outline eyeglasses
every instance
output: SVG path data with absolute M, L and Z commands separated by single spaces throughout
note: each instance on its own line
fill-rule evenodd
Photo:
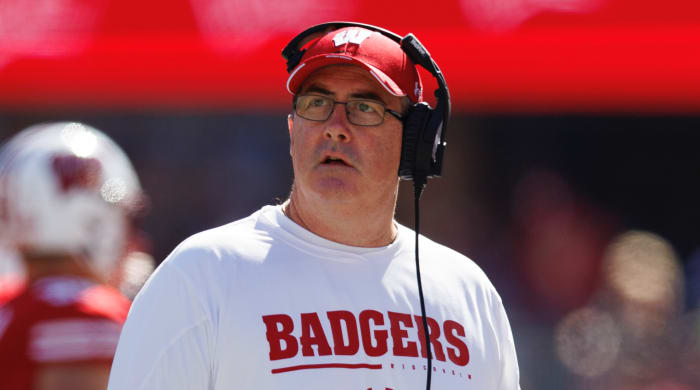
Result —
M 294 108 L 296 114 L 305 119 L 313 121 L 326 121 L 331 115 L 334 110 L 336 104 L 344 104 L 346 113 L 349 122 L 358 126 L 376 126 L 384 123 L 385 114 L 389 113 L 401 121 L 402 115 L 397 112 L 386 108 L 383 103 L 377 101 L 360 99 L 356 100 L 350 100 L 346 102 L 338 102 L 328 97 L 317 95 L 298 95 L 295 101 Z

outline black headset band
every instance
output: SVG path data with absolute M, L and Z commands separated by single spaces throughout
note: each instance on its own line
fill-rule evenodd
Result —
M 410 33 L 404 37 L 383 28 L 377 26 L 361 23 L 341 21 L 329 22 L 313 26 L 303 31 L 290 41 L 282 51 L 282 55 L 287 62 L 287 71 L 291 72 L 300 62 L 304 52 L 306 51 L 301 48 L 319 33 L 324 33 L 346 27 L 359 27 L 380 33 L 396 42 L 414 63 L 421 66 L 427 70 L 435 77 L 441 79 L 442 84 L 446 86 L 446 84 L 438 66 L 430 56 L 429 52 L 425 48 L 414 35 Z
M 290 41 L 282 51 L 282 55 L 287 62 L 287 71 L 290 72 L 299 64 L 305 51 L 301 48 L 317 35 L 342 28 L 347 27 L 361 27 L 373 31 L 379 32 L 400 44 L 402 37 L 388 30 L 373 25 L 351 22 L 337 21 L 335 22 L 329 22 L 313 26 L 303 31 Z

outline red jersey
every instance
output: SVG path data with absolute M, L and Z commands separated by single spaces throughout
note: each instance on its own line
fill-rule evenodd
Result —
M 65 276 L 45 277 L 34 282 L 18 296 L 0 307 L 0 379 L 2 388 L 8 390 L 32 389 L 34 374 L 39 365 L 61 363 L 98 363 L 111 364 L 122 326 L 131 302 L 115 289 L 81 278 Z

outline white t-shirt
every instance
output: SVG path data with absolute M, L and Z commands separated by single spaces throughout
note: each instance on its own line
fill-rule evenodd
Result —
M 421 315 L 415 272 L 414 231 L 400 225 L 396 242 L 381 248 L 352 247 L 326 240 L 295 224 L 282 213 L 280 206 L 266 206 L 247 218 L 194 235 L 179 245 L 154 273 L 134 301 L 120 339 L 109 383 L 109 390 L 244 389 L 269 390 L 290 389 L 415 390 L 425 388 L 426 366 Z M 421 236 L 420 247 L 421 272 L 433 352 L 432 389 L 519 390 L 519 372 L 511 330 L 499 295 L 479 267 L 462 255 Z

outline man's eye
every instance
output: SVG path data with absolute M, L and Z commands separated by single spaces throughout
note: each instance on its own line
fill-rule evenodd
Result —
M 309 105 L 312 107 L 321 107 L 325 105 L 326 104 L 326 100 L 321 98 L 313 98 L 310 103 Z
M 359 110 L 360 111 L 366 113 L 371 113 L 376 111 L 376 109 L 370 104 L 366 102 L 358 102 L 357 107 Z

